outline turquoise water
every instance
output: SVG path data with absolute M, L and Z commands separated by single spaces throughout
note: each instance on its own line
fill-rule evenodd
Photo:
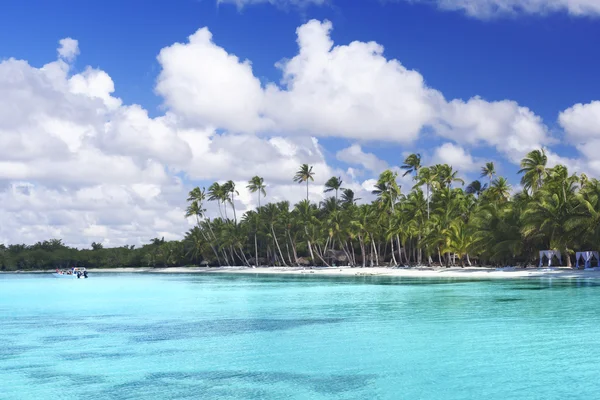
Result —
M 0 399 L 373 399 L 600 399 L 600 285 L 591 281 L 550 279 L 509 281 L 419 280 L 368 277 L 342 278 L 221 275 L 91 274 L 89 280 L 69 280 L 37 275 L 0 275 Z

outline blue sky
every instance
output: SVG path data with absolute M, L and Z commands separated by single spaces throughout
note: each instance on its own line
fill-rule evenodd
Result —
M 84 75 L 87 67 L 105 74 L 116 90 L 109 95 L 120 100 L 122 108 L 106 110 L 107 122 L 130 105 L 137 104 L 150 115 L 145 123 L 157 122 L 166 114 L 178 119 L 177 129 L 215 129 L 221 136 L 207 136 L 210 143 L 253 140 L 261 146 L 274 137 L 281 137 L 312 155 L 303 160 L 301 151 L 291 158 L 298 162 L 318 162 L 307 135 L 318 137 L 324 172 L 349 174 L 348 167 L 357 172 L 356 189 L 377 175 L 376 171 L 346 162 L 339 153 L 353 145 L 361 147 L 359 158 L 379 159 L 376 165 L 398 165 L 406 153 L 416 151 L 432 162 L 456 158 L 465 161 L 467 179 L 477 178 L 477 166 L 491 158 L 515 186 L 518 182 L 515 155 L 519 146 L 549 145 L 553 162 L 565 161 L 571 169 L 597 176 L 600 170 L 591 153 L 580 152 L 581 148 L 596 148 L 600 107 L 594 106 L 600 92 L 600 59 L 595 38 L 600 37 L 600 0 L 560 0 L 553 6 L 546 0 L 449 0 L 441 6 L 434 0 L 306 0 L 238 1 L 239 5 L 211 0 L 105 0 L 101 2 L 24 0 L 3 2 L 0 17 L 0 58 L 26 60 L 34 72 L 57 59 L 58 40 L 65 38 L 77 39 L 79 54 L 68 62 L 68 77 Z M 330 37 L 335 46 L 346 46 L 353 42 L 375 42 L 384 47 L 384 59 L 395 60 L 424 80 L 424 91 L 433 90 L 445 100 L 426 100 L 429 116 L 419 119 L 415 140 L 407 140 L 411 115 L 390 120 L 398 125 L 398 138 L 390 140 L 364 129 L 345 134 L 343 124 L 295 126 L 310 113 L 287 119 L 278 111 L 265 111 L 275 123 L 269 128 L 239 129 L 246 121 L 235 125 L 228 122 L 237 115 L 233 108 L 228 115 L 227 102 L 237 98 L 242 104 L 251 104 L 253 97 L 242 98 L 246 92 L 234 93 L 213 109 L 192 114 L 184 107 L 191 93 L 174 93 L 191 78 L 180 66 L 189 62 L 189 69 L 203 71 L 202 82 L 190 82 L 190 87 L 206 89 L 221 68 L 204 66 L 202 56 L 195 62 L 187 38 L 205 26 L 212 34 L 211 46 L 251 62 L 252 74 L 240 83 L 260 79 L 263 91 L 268 83 L 276 83 L 280 95 L 292 104 L 301 97 L 281 82 L 283 70 L 274 64 L 298 56 L 297 29 L 313 20 L 331 23 Z M 181 166 L 157 153 L 124 153 L 125 146 L 115 150 L 104 142 L 100 149 L 107 154 L 130 157 L 137 164 L 158 159 L 166 169 L 176 168 L 166 180 L 183 177 L 180 190 L 185 191 L 188 185 L 229 178 L 200 170 L 210 164 L 245 156 L 239 153 L 194 163 L 195 167 Z M 47 181 L 40 174 L 4 176 L 5 181 L 36 184 L 39 189 L 59 187 L 80 192 L 94 186 L 69 187 L 70 183 Z M 114 243 L 131 239 L 97 217 L 90 223 L 100 236 L 119 236 Z M 174 48 L 173 43 L 183 43 L 187 48 L 167 71 L 167 61 L 156 60 L 161 49 Z M 142 179 L 137 187 L 157 185 L 169 208 L 182 207 L 172 199 L 177 196 L 160 184 Z M 372 90 L 368 96 L 395 111 L 394 99 Z M 506 139 L 499 133 L 480 132 L 497 118 L 499 129 L 506 129 Z M 562 124 L 557 121 L 560 113 L 582 103 Z M 378 122 L 377 110 L 369 110 L 364 118 L 373 118 L 374 133 Z M 525 113 L 529 128 L 523 128 L 519 115 Z M 394 126 L 387 124 L 381 129 L 393 136 Z M 199 146 L 198 140 L 187 140 L 185 147 Z M 385 87 L 385 77 L 378 77 L 379 87 Z M 527 129 L 540 137 L 529 140 Z M 472 104 L 475 96 L 481 97 L 483 103 Z M 162 90 L 156 85 L 159 80 L 166 82 Z M 173 137 L 183 138 L 185 134 L 175 132 Z M 83 227 L 72 235 L 82 235 Z M 172 225 L 166 231 L 176 232 Z

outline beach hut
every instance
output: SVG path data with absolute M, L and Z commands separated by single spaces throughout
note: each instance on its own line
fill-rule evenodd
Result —
M 576 259 L 575 268 L 579 268 L 579 264 L 582 260 L 584 264 L 584 269 L 591 269 L 591 264 L 594 257 L 599 266 L 600 266 L 600 260 L 599 253 L 596 251 L 585 251 L 583 252 L 576 252 Z
M 539 263 L 539 267 L 542 267 L 544 258 L 548 259 L 547 260 L 547 265 L 549 268 L 552 264 L 552 258 L 555 257 L 558 259 L 560 265 L 562 264 L 562 260 L 560 251 L 556 250 L 544 250 L 539 252 L 539 256 L 540 260 Z

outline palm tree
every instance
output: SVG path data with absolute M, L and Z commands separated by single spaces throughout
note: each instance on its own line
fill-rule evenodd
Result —
M 223 192 L 225 196 L 225 201 L 229 202 L 232 207 L 234 215 L 234 221 L 237 226 L 237 219 L 235 205 L 234 203 L 235 201 L 234 195 L 236 194 L 239 195 L 239 193 L 235 188 L 235 184 L 232 180 L 228 180 L 222 187 Z
M 524 175 L 522 176 L 521 183 L 526 191 L 530 190 L 534 193 L 540 189 L 544 180 L 547 176 L 546 163 L 547 165 L 547 156 L 544 149 L 543 149 L 530 151 L 521 162 L 521 169 L 517 172 Z
M 314 181 L 314 174 L 312 171 L 313 167 L 306 164 L 302 164 L 299 169 L 294 176 L 293 181 L 297 183 L 301 183 L 306 182 L 306 191 L 307 195 L 306 200 L 309 201 L 309 192 L 308 187 L 309 181 Z
M 341 177 L 332 177 L 325 183 L 325 187 L 324 192 L 327 193 L 335 190 L 335 197 L 337 203 L 338 196 L 338 192 L 341 188 L 342 182 L 343 184 Z
M 203 219 L 206 211 L 203 207 L 203 202 L 206 198 L 205 189 L 203 188 L 196 187 L 189 192 L 187 200 L 189 204 L 188 208 L 187 206 L 185 217 L 187 218 L 193 216 L 196 218 L 197 227 L 199 228 L 201 224 L 201 219 Z M 205 234 L 203 230 L 200 230 L 203 236 L 206 241 L 210 246 L 214 253 L 216 258 L 219 265 L 221 265 L 220 259 L 211 239 Z
M 258 225 L 260 221 L 261 195 L 266 197 L 266 186 L 263 178 L 258 176 L 254 176 L 248 183 L 247 187 L 251 193 L 257 193 L 258 199 L 257 217 L 255 227 L 254 237 L 255 251 L 255 264 L 258 265 L 258 241 L 257 239 Z
M 413 173 L 417 176 L 420 168 L 421 168 L 421 155 L 419 154 L 410 154 L 405 160 L 403 165 L 400 168 L 406 170 L 403 176 Z
M 258 176 L 254 176 L 248 183 L 247 188 L 252 193 L 257 193 L 258 199 L 258 209 L 260 209 L 261 205 L 261 196 L 265 196 L 266 198 L 266 185 L 264 184 L 264 180 L 263 178 Z
M 483 168 L 482 166 L 480 178 L 481 177 L 487 177 L 489 180 L 489 185 L 491 186 L 493 180 L 496 174 L 496 172 L 495 167 L 493 162 L 487 162 Z
M 486 190 L 487 186 L 486 184 L 482 184 L 479 180 L 476 180 L 472 182 L 466 187 L 465 192 L 468 194 L 473 194 L 477 196 L 478 197 Z
M 342 193 L 341 200 L 343 204 L 347 205 L 351 205 L 355 204 L 358 200 L 362 200 L 360 198 L 356 198 L 355 195 L 354 191 L 350 189 L 342 189 Z
M 224 191 L 223 186 L 218 183 L 219 182 L 215 182 L 209 186 L 208 193 L 209 197 L 208 198 L 209 201 L 217 201 L 220 216 L 223 218 L 223 215 L 221 209 L 221 202 L 223 201 Z
M 493 181 L 488 191 L 489 191 L 490 195 L 496 199 L 500 201 L 506 201 L 510 199 L 512 187 L 504 177 L 499 177 Z
M 427 212 L 427 216 L 429 220 L 430 214 L 430 190 L 432 186 L 436 181 L 436 177 L 433 170 L 427 167 L 422 167 L 418 172 L 416 177 L 417 183 L 413 189 L 418 186 L 426 185 Z

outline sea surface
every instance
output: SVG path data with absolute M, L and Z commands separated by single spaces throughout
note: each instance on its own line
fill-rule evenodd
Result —
M 600 399 L 600 281 L 546 279 L 481 281 L 368 277 L 344 278 L 306 276 L 236 275 L 92 274 L 88 280 L 57 279 L 47 275 L 0 275 L 0 399 L 426 399 Z

